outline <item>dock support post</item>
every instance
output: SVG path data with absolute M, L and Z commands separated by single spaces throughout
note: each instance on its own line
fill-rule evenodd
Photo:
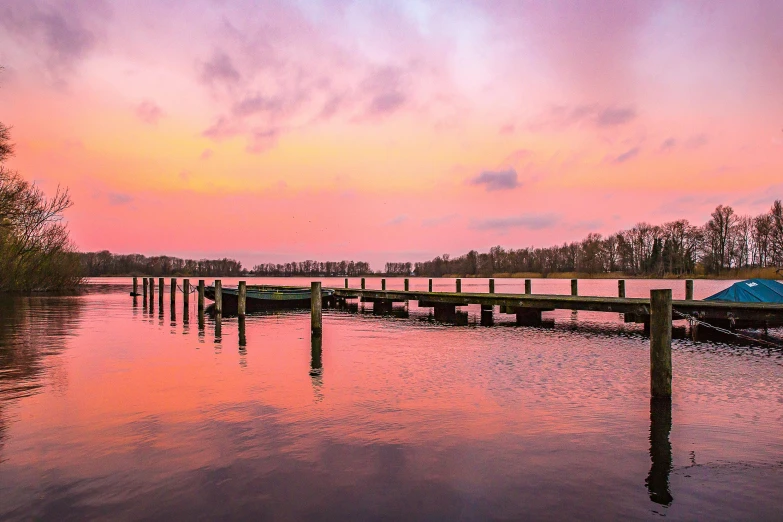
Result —
M 481 309 L 480 324 L 483 326 L 493 326 L 493 305 L 481 305 Z
M 214 309 L 216 314 L 222 314 L 222 280 L 215 280 L 214 283 L 215 292 L 214 303 Z
M 651 374 L 651 394 L 653 398 L 671 398 L 672 367 L 671 354 L 672 330 L 672 292 L 670 288 L 663 290 L 651 290 L 650 305 L 650 342 L 651 350 L 650 354 Z
M 495 282 L 493 278 L 489 279 L 489 292 L 490 294 L 494 294 L 495 292 Z
M 238 305 L 237 303 L 238 315 L 240 317 L 244 317 L 246 314 L 246 281 L 239 281 L 238 286 Z
M 146 300 L 148 292 L 147 289 L 148 285 L 148 281 L 146 277 L 142 277 L 142 285 L 143 299 Z
M 431 292 L 433 291 L 433 280 L 431 279 L 429 279 L 429 282 L 428 291 Z
M 170 301 L 172 305 L 174 305 L 176 300 L 177 286 L 177 279 L 175 278 L 171 278 L 170 285 Z
M 158 282 L 159 286 L 159 303 L 162 309 L 163 304 L 165 284 L 164 278 L 160 277 Z
M 456 291 L 457 293 L 461 293 L 461 287 L 462 287 L 461 283 L 461 279 L 457 278 L 459 279 L 456 279 Z
M 571 295 L 573 296 L 577 296 L 578 294 L 578 280 L 576 279 L 572 279 L 571 282 Z
M 409 291 L 409 280 L 407 277 L 404 281 L 404 289 L 405 291 Z
M 525 294 L 531 294 L 532 292 L 532 282 L 530 279 L 526 279 L 525 282 Z
M 541 326 L 542 323 L 541 310 L 528 308 L 516 308 L 516 322 L 517 326 Z
M 137 277 L 133 277 L 133 286 L 132 291 L 135 297 L 138 292 L 138 279 Z
M 386 289 L 386 280 L 387 279 L 383 278 L 381 280 L 381 290 L 385 291 Z
M 345 283 L 345 288 L 348 289 L 349 287 L 349 279 L 347 278 L 345 278 L 344 285 Z
M 319 337 L 322 333 L 322 310 L 321 287 L 321 282 L 311 282 L 311 334 Z
M 625 286 L 625 280 L 618 280 L 618 297 L 620 298 L 624 298 L 626 297 Z
M 436 303 L 433 308 L 434 308 L 434 318 L 439 321 L 450 322 L 456 320 L 456 306 L 452 304 L 442 303 Z
M 361 289 L 365 289 L 366 287 L 366 283 L 365 278 L 361 278 Z
M 183 279 L 183 303 L 184 309 L 187 309 L 189 305 L 189 300 L 190 288 L 189 279 Z
M 198 283 L 198 292 L 197 307 L 199 311 L 203 311 L 205 303 L 205 281 L 201 278 Z
M 150 303 L 151 305 L 154 298 L 154 278 L 149 278 L 149 283 L 150 299 Z
M 689 279 L 685 281 L 685 299 L 688 300 L 693 300 L 694 288 L 694 281 Z

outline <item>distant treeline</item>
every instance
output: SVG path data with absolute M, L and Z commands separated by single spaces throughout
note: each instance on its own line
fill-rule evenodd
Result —
M 149 257 L 139 254 L 113 254 L 107 250 L 100 252 L 79 253 L 79 257 L 83 275 L 90 277 L 136 274 L 154 276 L 184 275 L 201 276 L 238 276 L 248 274 L 247 270 L 243 270 L 240 261 L 225 258 L 212 260 L 208 259 L 193 260 L 167 256 L 159 256 Z
M 526 248 L 506 250 L 499 246 L 494 247 L 487 253 L 470 252 L 454 259 L 445 254 L 430 261 L 415 263 L 414 270 L 415 275 L 440 277 L 445 274 L 478 275 L 488 276 L 499 273 L 537 273 L 576 272 L 590 274 L 617 272 L 633 275 L 661 276 L 666 275 L 704 274 L 717 275 L 746 268 L 759 268 L 783 266 L 783 206 L 778 199 L 768 212 L 757 216 L 738 216 L 730 206 L 718 206 L 703 226 L 692 225 L 686 220 L 679 220 L 657 225 L 643 223 L 608 236 L 592 233 L 581 241 L 545 248 Z
M 252 274 L 258 276 L 273 276 L 277 277 L 286 276 L 353 276 L 370 275 L 374 273 L 371 271 L 369 263 L 361 261 L 357 262 L 353 261 L 329 261 L 323 262 L 311 260 L 285 263 L 283 264 L 271 264 L 273 263 L 255 265 L 252 270 Z

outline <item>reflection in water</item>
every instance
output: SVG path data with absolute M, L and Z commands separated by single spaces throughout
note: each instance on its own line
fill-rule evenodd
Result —
M 215 323 L 215 327 L 214 342 L 217 346 L 216 347 L 216 354 L 220 348 L 220 344 L 222 340 L 222 314 L 215 314 L 214 319 Z
M 247 342 L 246 339 L 246 317 L 240 316 L 242 317 L 238 317 L 238 325 L 239 347 L 244 348 Z
M 312 385 L 315 398 L 315 402 L 321 402 L 324 398 L 322 389 L 323 385 L 322 349 L 322 344 L 323 338 L 319 335 L 311 335 L 311 361 L 309 374 L 312 378 Z
M 203 343 L 205 339 L 205 313 L 203 309 L 198 309 L 198 340 Z
M 189 308 L 190 307 L 186 306 L 183 309 L 183 326 L 187 327 L 189 324 Z
M 172 303 L 170 309 L 170 326 L 174 327 L 177 323 L 176 322 L 176 308 L 175 303 Z
M 645 482 L 648 490 L 650 499 L 656 503 L 668 506 L 674 501 L 669 488 L 669 475 L 672 469 L 672 450 L 669 435 L 672 427 L 671 404 L 671 399 L 651 399 L 650 404 L 650 455 L 652 463 L 649 474 Z

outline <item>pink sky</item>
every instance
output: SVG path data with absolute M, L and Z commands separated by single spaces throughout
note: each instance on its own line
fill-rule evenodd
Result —
M 75 204 L 65 215 L 78 249 L 194 257 L 235 256 L 246 265 L 304 259 L 365 259 L 380 269 L 385 261 L 418 261 L 443 253 L 460 254 L 472 248 L 542 246 L 580 239 L 590 231 L 610 233 L 642 221 L 657 223 L 683 217 L 701 225 L 717 203 L 731 204 L 739 214 L 764 212 L 783 192 L 783 5 L 780 1 L 639 2 L 399 1 L 126 1 L 0 1 L 0 121 L 11 125 L 17 153 L 9 165 L 50 191 L 59 183 L 70 188 Z

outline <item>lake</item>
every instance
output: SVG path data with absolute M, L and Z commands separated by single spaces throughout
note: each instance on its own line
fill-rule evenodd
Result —
M 783 350 L 762 343 L 694 342 L 682 334 L 673 341 L 673 398 L 670 404 L 649 400 L 649 341 L 638 324 L 624 324 L 619 314 L 560 311 L 544 313 L 556 323 L 548 328 L 515 327 L 514 316 L 495 313 L 495 327 L 479 326 L 480 307 L 469 306 L 467 327 L 439 323 L 412 302 L 385 316 L 373 315 L 371 303 L 324 311 L 322 341 L 311 340 L 309 312 L 250 314 L 241 326 L 237 317 L 199 318 L 194 297 L 185 315 L 180 292 L 173 314 L 166 294 L 161 308 L 156 293 L 153 305 L 129 296 L 130 278 L 94 279 L 80 296 L 0 297 L 0 520 L 186 520 L 190 519 L 337 520 L 560 520 L 564 519 L 781 520 L 783 513 Z M 628 297 L 647 297 L 651 288 L 674 288 L 674 298 L 684 298 L 684 281 L 626 280 Z M 617 280 L 581 280 L 580 295 L 617 295 Z M 569 280 L 535 279 L 532 292 L 570 294 Z M 697 300 L 731 285 L 731 281 L 695 281 Z M 496 280 L 497 292 L 524 292 L 523 280 Z M 486 291 L 487 279 L 463 279 L 463 292 Z M 309 284 L 311 279 L 248 279 L 248 283 Z M 454 279 L 437 279 L 435 291 L 452 291 Z M 427 289 L 427 279 L 411 279 L 411 290 Z M 770 341 L 783 344 L 782 331 L 770 331 Z M 388 279 L 387 289 L 403 288 L 402 279 Z M 321 279 L 325 286 L 343 287 L 341 279 Z M 380 279 L 371 278 L 367 288 L 380 288 Z M 222 278 L 224 286 L 234 286 L 238 279 Z

